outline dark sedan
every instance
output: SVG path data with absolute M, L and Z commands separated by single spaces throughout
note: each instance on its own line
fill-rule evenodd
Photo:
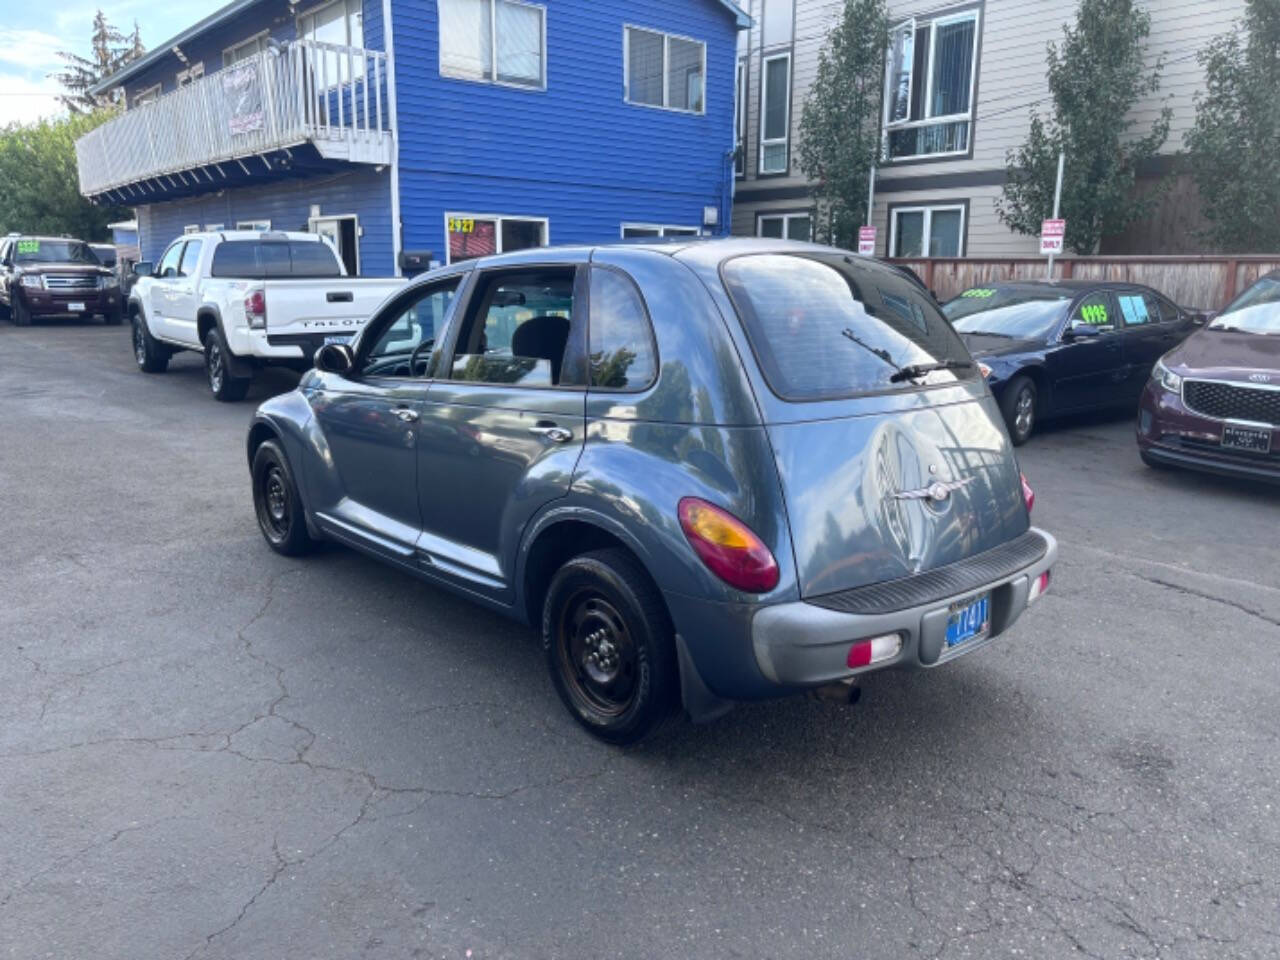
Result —
M 1263 277 L 1228 306 L 1203 330 L 1158 361 L 1142 397 L 1139 410 L 1137 438 L 1142 459 L 1151 466 L 1174 466 L 1280 482 L 1280 270 Z
M 997 283 L 967 290 L 943 306 L 943 311 L 972 353 L 996 398 L 1015 446 L 1027 442 L 1039 420 L 1082 411 L 1127 406 L 1134 408 L 1157 360 L 1189 335 L 1203 322 L 1199 314 L 1182 308 L 1150 288 L 1133 284 L 1072 281 Z

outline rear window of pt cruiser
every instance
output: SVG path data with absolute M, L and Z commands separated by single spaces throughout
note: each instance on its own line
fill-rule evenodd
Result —
M 751 254 L 729 260 L 722 268 L 723 279 L 770 389 L 787 401 L 832 400 L 892 390 L 907 390 L 971 379 L 977 375 L 966 348 L 936 307 L 913 284 L 889 271 L 842 255 Z M 904 367 L 954 362 L 958 369 L 938 370 L 914 378 L 893 377 Z

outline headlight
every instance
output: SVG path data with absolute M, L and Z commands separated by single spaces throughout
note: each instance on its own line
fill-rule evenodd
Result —
M 109 290 L 115 288 L 118 284 L 116 279 L 111 276 L 101 276 L 98 281 L 98 286 L 100 290 Z
M 36 289 L 43 289 L 44 285 L 42 275 L 34 274 L 24 274 L 21 278 L 21 286 Z
M 1182 377 L 1174 373 L 1160 360 L 1156 362 L 1152 372 L 1152 379 L 1169 392 L 1181 393 Z

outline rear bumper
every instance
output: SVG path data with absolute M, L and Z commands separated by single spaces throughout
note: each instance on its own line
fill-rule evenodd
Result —
M 929 600 L 897 609 L 856 612 L 832 609 L 801 600 L 762 608 L 755 613 L 751 625 L 752 644 L 758 669 L 771 683 L 792 687 L 813 686 L 850 678 L 888 668 L 928 668 L 950 661 L 983 646 L 1009 629 L 1027 608 L 1032 584 L 1056 563 L 1057 541 L 1045 531 L 1033 530 L 1044 542 L 1043 553 L 1011 572 L 1007 571 L 985 583 L 965 584 L 964 590 L 945 596 L 930 595 Z M 946 634 L 950 606 L 985 592 L 991 591 L 990 630 L 986 636 L 947 649 Z M 850 669 L 846 660 L 852 643 L 895 633 L 901 637 L 901 647 L 895 656 L 863 667 Z
M 1204 472 L 1270 482 L 1280 482 L 1280 428 L 1272 428 L 1271 453 L 1261 454 L 1223 449 L 1221 443 L 1225 421 L 1203 416 L 1188 409 L 1179 396 L 1149 383 L 1141 398 L 1137 426 L 1137 444 L 1144 458 L 1161 464 Z

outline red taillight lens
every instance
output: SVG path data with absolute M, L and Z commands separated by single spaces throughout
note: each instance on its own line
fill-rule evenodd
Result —
M 733 587 L 747 592 L 764 593 L 773 589 L 779 581 L 779 569 L 771 552 L 751 529 L 731 514 L 698 498 L 686 497 L 679 502 L 678 511 L 681 526 L 689 542 L 704 564 L 717 576 Z
M 263 290 L 257 289 L 250 292 L 244 299 L 244 307 L 247 321 L 251 327 L 258 327 L 265 326 L 266 311 L 265 294 Z
M 1025 474 L 1021 474 L 1021 483 L 1024 500 L 1028 513 L 1030 513 L 1034 507 L 1035 501 L 1035 494 L 1028 482 Z

